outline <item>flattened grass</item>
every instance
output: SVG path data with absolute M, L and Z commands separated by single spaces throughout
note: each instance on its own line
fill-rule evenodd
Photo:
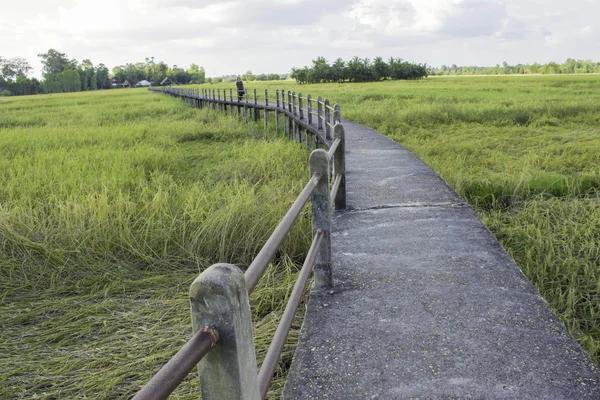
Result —
M 130 398 L 191 336 L 188 297 L 189 283 L 206 267 L 219 261 L 247 266 L 308 180 L 307 153 L 302 146 L 276 137 L 274 132 L 257 125 L 247 125 L 207 110 L 196 110 L 176 99 L 138 89 L 0 99 L 0 326 L 0 398 Z M 309 214 L 304 213 L 281 249 L 277 262 L 252 296 L 257 352 L 260 363 L 282 312 L 310 240 Z M 293 346 L 287 346 L 270 396 L 277 398 L 282 388 L 284 371 L 291 361 Z M 173 398 L 198 398 L 198 379 L 192 374 L 177 391 Z M 297 331 L 291 332 L 290 344 L 297 338 Z

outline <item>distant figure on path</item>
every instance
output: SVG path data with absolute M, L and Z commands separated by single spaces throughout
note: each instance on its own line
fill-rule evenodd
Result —
M 238 101 L 242 101 L 243 97 L 245 93 L 244 86 L 242 81 L 240 77 L 237 77 L 236 85 L 238 93 Z

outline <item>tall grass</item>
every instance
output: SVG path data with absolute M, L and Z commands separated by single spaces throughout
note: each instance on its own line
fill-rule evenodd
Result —
M 292 82 L 266 83 L 268 87 L 322 95 L 342 105 L 342 116 L 376 129 L 411 149 L 435 170 L 472 205 L 569 329 L 596 362 L 600 363 L 600 218 L 597 210 L 600 184 L 600 75 L 571 76 L 436 77 L 418 81 L 314 85 L 296 85 Z M 266 84 L 257 82 L 246 85 L 251 90 Z
M 410 82 L 386 82 L 363 84 L 299 85 L 285 83 L 286 89 L 322 95 L 342 104 L 342 116 L 378 130 L 411 149 L 430 165 L 472 205 L 579 342 L 596 362 L 600 362 L 600 220 L 598 203 L 600 182 L 600 75 L 588 76 L 468 77 L 436 78 Z M 270 88 L 283 86 L 279 82 Z
M 141 90 L 118 90 L 101 92 L 0 99 L 0 339 L 0 398 L 129 398 L 191 337 L 187 292 L 191 281 L 206 267 L 219 261 L 247 266 L 308 180 L 306 150 L 299 145 L 277 138 L 274 132 L 208 111 L 193 109 L 179 100 Z M 262 359 L 291 290 L 298 267 L 310 243 L 309 221 L 306 212 L 290 233 L 269 273 L 252 296 L 258 358 Z M 287 347 L 270 396 L 279 397 L 286 366 L 291 362 L 292 346 Z M 191 375 L 175 394 L 175 398 L 197 398 L 198 380 Z M 290 343 L 298 336 L 294 330 Z

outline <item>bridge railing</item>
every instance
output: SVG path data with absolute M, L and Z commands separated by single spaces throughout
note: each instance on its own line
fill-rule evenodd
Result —
M 322 138 L 314 143 L 327 149 L 317 148 L 311 152 L 309 160 L 310 178 L 304 188 L 245 272 L 232 264 L 214 264 L 199 275 L 190 286 L 190 298 L 194 335 L 136 395 L 133 399 L 166 399 L 197 364 L 201 388 L 202 399 L 265 399 L 268 389 L 311 272 L 314 271 L 314 290 L 326 289 L 332 287 L 331 230 L 332 211 L 346 208 L 345 185 L 344 132 L 339 115 L 339 106 L 331 107 L 327 99 L 323 102 L 320 98 L 314 102 L 324 111 L 312 114 L 333 132 L 333 139 Z M 257 373 L 249 298 L 309 199 L 311 204 L 313 239 L 283 315 L 261 367 Z M 194 89 L 150 89 L 176 96 L 196 107 L 214 107 L 233 114 L 233 108 L 251 110 L 262 110 L 266 112 L 275 111 L 284 115 L 296 139 L 301 140 L 301 131 L 310 132 L 320 138 L 320 129 L 310 122 L 302 123 L 304 116 L 310 119 L 312 111 L 310 95 L 306 97 L 307 108 L 304 108 L 304 98 L 299 94 L 275 91 L 276 104 L 270 105 L 267 89 L 260 103 L 256 91 L 244 92 L 244 99 L 234 98 L 236 91 L 223 92 L 222 98 L 220 92 Z

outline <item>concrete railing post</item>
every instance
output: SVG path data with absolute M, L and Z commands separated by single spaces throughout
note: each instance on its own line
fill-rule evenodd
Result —
M 341 122 L 341 112 L 339 103 L 334 105 L 333 124 L 335 125 Z
M 317 129 L 320 130 L 323 128 L 323 123 L 322 118 L 323 112 L 322 107 L 323 105 L 321 96 L 318 96 L 317 101 L 318 108 L 317 109 Z
M 253 110 L 254 120 L 255 122 L 259 121 L 260 115 L 259 110 L 257 106 L 257 89 L 255 89 L 253 90 L 254 100 L 254 105 Z
M 276 130 L 277 134 L 279 134 L 280 126 L 279 118 L 280 116 L 279 107 L 280 109 L 280 98 L 279 89 L 276 89 L 276 105 L 275 118 Z
M 245 122 L 247 123 L 249 122 L 248 113 L 248 92 L 246 88 L 244 91 L 244 110 Z
M 310 124 L 312 124 L 312 99 L 310 94 L 307 94 L 307 104 L 308 122 Z
M 300 92 L 298 95 L 298 104 L 299 116 L 300 120 L 302 120 L 304 119 L 303 100 L 302 95 Z
M 294 124 L 292 115 L 287 117 L 288 127 L 288 136 L 290 140 L 295 137 L 294 136 Z M 292 92 L 288 90 L 287 97 L 287 101 L 288 111 L 291 115 L 292 113 Z
M 243 272 L 236 266 L 229 264 L 214 264 L 197 277 L 190 287 L 190 298 L 192 313 L 192 321 L 194 332 L 206 326 L 216 329 L 219 333 L 219 343 L 198 363 L 198 372 L 201 384 L 201 396 L 203 400 L 230 399 L 256 400 L 260 398 L 258 386 L 256 360 L 253 337 L 250 306 Z
M 327 288 L 332 287 L 331 236 L 331 216 L 329 159 L 327 152 L 322 149 L 317 149 L 312 152 L 309 160 L 311 177 L 314 173 L 319 173 L 321 177 L 317 186 L 313 192 L 311 199 L 312 215 L 312 226 L 313 236 L 320 228 L 325 234 L 316 259 L 314 270 L 314 284 L 315 288 Z
M 331 139 L 331 134 L 330 121 L 331 117 L 329 108 L 330 104 L 330 103 L 329 99 L 325 99 L 324 105 L 325 117 L 325 135 L 326 139 Z
M 339 138 L 340 142 L 333 156 L 333 168 L 334 174 L 342 176 L 335 198 L 333 198 L 335 210 L 341 210 L 346 209 L 346 193 L 345 148 L 345 132 L 342 124 L 337 123 L 334 127 L 334 140 Z

